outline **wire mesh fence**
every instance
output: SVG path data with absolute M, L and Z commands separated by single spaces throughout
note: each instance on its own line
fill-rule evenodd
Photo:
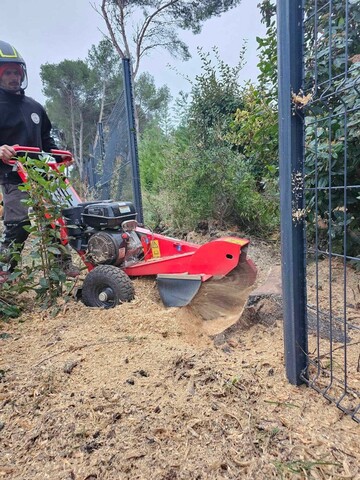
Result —
M 348 0 L 307 0 L 304 6 L 304 90 L 302 94 L 305 116 L 305 160 L 304 164 L 305 194 L 305 209 L 307 221 L 307 282 L 308 324 L 313 324 L 315 335 L 311 333 L 308 339 L 308 367 L 303 376 L 304 380 L 356 420 L 360 422 L 360 151 L 359 146 L 360 124 L 360 35 L 360 2 Z
M 90 157 L 87 166 L 87 177 L 92 198 L 105 200 L 111 198 L 115 200 L 130 201 L 135 205 L 138 220 L 143 223 L 142 197 L 141 193 L 135 112 L 135 106 L 130 59 L 124 57 L 122 61 L 123 71 L 123 89 L 109 116 L 102 122 L 98 124 L 97 133 L 94 143 L 91 149 Z
M 124 93 L 121 93 L 108 118 L 98 125 L 97 134 L 87 166 L 88 171 L 87 174 L 89 185 L 95 198 L 104 199 L 108 199 L 112 198 L 119 200 L 134 201 L 132 185 L 132 175 L 131 154 L 129 146 L 129 128 L 126 110 L 125 97 Z
M 287 375 L 290 382 L 296 384 L 305 382 L 352 417 L 355 421 L 360 422 L 360 151 L 359 147 L 360 125 L 360 0 L 285 0 L 278 3 L 280 158 L 280 176 L 281 196 L 285 355 Z

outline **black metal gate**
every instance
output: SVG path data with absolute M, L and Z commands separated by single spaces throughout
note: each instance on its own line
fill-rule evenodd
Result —
M 289 381 L 295 384 L 306 383 L 326 397 L 355 420 L 360 422 L 360 30 L 360 0 L 280 0 L 278 6 L 279 101 L 280 135 L 280 175 L 282 222 L 282 266 L 284 305 L 284 327 L 286 370 Z

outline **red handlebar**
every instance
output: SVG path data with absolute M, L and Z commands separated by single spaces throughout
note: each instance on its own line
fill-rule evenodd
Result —
M 49 165 L 52 169 L 57 170 L 57 166 L 63 164 L 67 165 L 73 162 L 73 157 L 70 151 L 51 149 L 50 153 L 46 152 L 42 152 L 40 148 L 36 147 L 21 146 L 17 145 L 12 147 L 16 153 L 42 153 L 44 154 L 62 156 L 62 162 L 49 162 Z M 26 182 L 28 176 L 26 170 L 22 164 L 17 159 L 13 159 L 6 162 L 7 164 L 12 165 L 16 165 L 18 174 L 23 181 Z
M 16 146 L 11 147 L 17 152 L 40 152 L 40 148 L 36 147 L 29 147 L 16 145 Z
M 62 150 L 51 149 L 50 153 L 54 155 L 58 155 L 69 156 L 72 158 L 72 156 L 71 152 Z
M 18 153 L 42 153 L 51 155 L 55 155 L 64 157 L 61 162 L 57 162 L 58 164 L 65 163 L 70 163 L 74 160 L 73 159 L 72 153 L 68 151 L 62 150 L 51 149 L 50 152 L 42 152 L 40 148 L 36 147 L 21 146 L 17 145 L 13 146 L 14 150 Z

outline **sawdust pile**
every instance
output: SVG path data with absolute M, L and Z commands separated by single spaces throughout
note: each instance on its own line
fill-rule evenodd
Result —
M 195 313 L 200 315 L 204 320 L 211 320 L 230 315 L 239 316 L 245 304 L 249 294 L 253 290 L 252 279 L 248 279 L 248 265 L 245 263 L 237 265 L 239 266 L 231 272 L 225 277 L 221 279 L 210 279 L 202 285 L 198 293 L 194 298 L 191 303 L 192 308 Z M 242 286 L 241 290 L 238 285 Z
M 153 280 L 135 280 L 136 300 L 111 310 L 89 309 L 78 303 L 67 304 L 62 313 L 53 318 L 39 312 L 27 313 L 18 321 L 0 325 L 0 478 L 19 480 L 95 480 L 259 479 L 282 478 L 301 479 L 360 478 L 359 425 L 311 389 L 291 386 L 284 377 L 282 327 L 280 322 L 271 326 L 258 325 L 239 331 L 223 345 L 217 347 L 209 336 L 209 324 L 214 331 L 217 320 L 206 322 L 190 308 L 163 308 Z M 270 248 L 267 258 L 263 265 L 274 263 Z

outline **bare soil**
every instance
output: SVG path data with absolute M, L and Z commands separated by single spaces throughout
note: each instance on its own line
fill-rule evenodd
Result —
M 46 312 L 28 311 L 20 318 L 0 325 L 0 478 L 22 480 L 84 480 L 271 479 L 360 479 L 360 426 L 311 388 L 291 386 L 285 378 L 282 330 L 282 322 L 239 328 L 225 344 L 216 345 L 211 337 L 229 325 L 229 317 L 222 316 L 205 322 L 193 308 L 166 308 L 162 305 L 153 280 L 137 279 L 135 283 L 136 300 L 110 310 L 90 309 L 75 301 L 65 304 L 60 314 L 53 318 Z M 255 240 L 248 254 L 259 267 L 259 284 L 264 280 L 271 266 L 279 263 L 278 248 Z M 355 368 L 352 374 L 358 381 L 360 373 Z

